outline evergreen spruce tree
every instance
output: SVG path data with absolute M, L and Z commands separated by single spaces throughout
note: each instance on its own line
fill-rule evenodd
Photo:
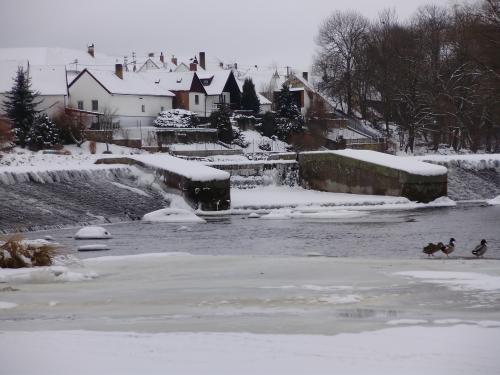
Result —
M 290 91 L 288 86 L 284 83 L 276 100 L 277 107 L 276 134 L 281 140 L 286 141 L 292 135 L 302 133 L 304 122 L 300 109 L 297 104 L 293 95 Z
M 31 91 L 31 85 L 28 72 L 21 67 L 19 67 L 15 78 L 14 79 L 14 85 L 11 90 L 6 95 L 6 99 L 4 102 L 5 109 L 7 116 L 12 122 L 13 128 L 17 143 L 23 147 L 26 145 L 26 138 L 29 131 L 33 125 L 37 114 L 36 106 L 42 102 L 37 100 L 39 93 Z
M 41 114 L 36 117 L 33 125 L 28 132 L 25 139 L 26 143 L 30 150 L 36 151 L 44 149 L 51 148 L 56 145 L 60 143 L 60 139 L 59 130 L 55 124 L 55 123 L 51 121 L 47 115 Z
M 255 86 L 251 78 L 246 78 L 243 85 L 243 90 L 241 100 L 241 105 L 242 109 L 247 110 L 252 110 L 257 115 L 260 111 L 260 102 L 258 97 L 256 93 Z
M 233 136 L 232 125 L 230 119 L 230 110 L 226 105 L 222 105 L 220 110 L 213 112 L 210 117 L 210 123 L 212 128 L 216 128 L 218 131 L 218 136 L 219 140 L 225 143 L 229 144 L 233 141 Z

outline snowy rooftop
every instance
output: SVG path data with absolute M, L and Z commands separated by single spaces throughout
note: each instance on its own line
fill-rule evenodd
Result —
M 146 81 L 159 86 L 166 90 L 179 91 L 189 91 L 191 88 L 195 72 L 170 72 L 163 70 L 151 70 L 148 71 L 137 73 L 139 75 Z
M 205 79 L 209 79 L 211 80 L 209 85 L 205 86 L 204 85 L 207 95 L 218 95 L 222 94 L 222 93 L 231 73 L 231 70 L 219 70 L 221 71 L 205 72 L 198 72 L 197 75 L 201 80 Z
M 267 92 L 269 87 L 272 91 L 279 90 L 283 83 L 285 82 L 286 72 L 281 69 L 274 67 L 252 67 L 246 70 L 240 70 L 235 73 L 237 80 L 243 82 L 247 78 L 251 78 L 255 86 L 257 92 Z
M 117 61 L 122 61 L 122 58 L 107 55 L 96 51 L 93 58 L 88 52 L 86 48 L 78 49 L 73 49 L 53 47 L 23 47 L 21 48 L 0 48 L 0 60 L 29 60 L 31 65 L 65 66 L 69 69 L 82 70 L 87 67 L 93 67 L 98 66 L 102 69 L 108 68 L 113 71 L 114 65 Z M 75 65 L 75 59 L 77 62 Z
M 347 150 L 329 151 L 328 152 L 342 156 L 355 159 L 395 169 L 414 174 L 426 176 L 439 176 L 447 173 L 447 168 L 404 157 L 400 157 L 388 154 L 373 151 L 363 150 L 359 150 L 345 149 Z M 319 152 L 310 152 L 314 154 Z M 325 153 L 321 151 L 318 153 Z
M 112 71 L 88 70 L 87 72 L 92 76 L 113 94 L 132 95 L 159 96 L 173 96 L 175 95 L 161 86 L 151 82 L 144 77 L 143 74 L 139 74 L 131 72 L 123 72 L 123 79 L 121 79 Z M 70 84 L 74 84 L 75 80 Z
M 32 90 L 38 91 L 43 95 L 67 95 L 66 73 L 64 66 L 36 66 L 30 64 L 29 69 L 30 76 L 31 78 Z M 6 92 L 12 89 L 17 72 L 19 66 L 27 69 L 27 61 L 20 61 L 10 60 L 8 61 L 0 61 L 0 92 Z

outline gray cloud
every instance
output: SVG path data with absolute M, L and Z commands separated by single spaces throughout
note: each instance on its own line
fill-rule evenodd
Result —
M 42 0 L 0 0 L 0 47 L 43 46 L 53 46 L 73 48 L 84 48 L 88 42 L 95 42 L 97 50 L 111 54 L 124 55 L 132 52 L 164 51 L 186 56 L 204 50 L 210 55 L 215 55 L 245 64 L 265 64 L 276 63 L 306 67 L 310 64 L 315 48 L 314 37 L 322 20 L 335 9 L 355 9 L 370 18 L 375 18 L 380 10 L 387 8 L 395 8 L 401 19 L 405 19 L 421 5 L 429 3 L 447 5 L 449 0 L 302 0 L 298 1 L 282 0 L 174 0 Z

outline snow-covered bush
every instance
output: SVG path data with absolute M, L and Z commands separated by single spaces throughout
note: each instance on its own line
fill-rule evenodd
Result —
M 197 115 L 193 112 L 187 110 L 179 109 L 170 110 L 161 112 L 157 119 L 153 123 L 155 127 L 170 128 L 189 128 L 196 127 L 199 123 Z
M 26 137 L 26 145 L 32 150 L 36 151 L 44 149 L 52 148 L 60 143 L 59 130 L 54 123 L 50 120 L 48 116 L 43 114 L 37 116 L 32 127 L 29 130 Z
M 260 150 L 269 152 L 272 151 L 272 146 L 270 142 L 268 141 L 264 141 L 258 145 L 258 147 Z
M 0 268 L 19 268 L 41 266 L 51 266 L 55 257 L 59 252 L 58 245 L 45 240 L 26 240 L 20 235 L 13 235 L 0 242 Z
M 246 140 L 244 135 L 238 127 L 234 126 L 232 126 L 233 136 L 232 144 L 245 148 L 249 146 L 251 143 Z

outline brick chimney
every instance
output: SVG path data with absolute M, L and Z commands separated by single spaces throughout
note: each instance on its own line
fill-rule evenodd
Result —
M 202 69 L 206 70 L 206 56 L 205 52 L 200 52 L 199 55 L 199 63 Z
M 171 61 L 173 65 L 177 66 L 178 62 L 177 58 L 173 56 L 172 55 Z
M 303 79 L 306 81 L 308 81 L 308 72 L 303 72 L 302 75 Z
M 164 56 L 162 51 L 160 54 L 160 59 L 161 63 L 164 63 Z
M 92 56 L 94 59 L 94 52 L 95 50 L 93 42 L 91 45 L 88 45 L 88 54 Z
M 115 64 L 115 73 L 118 78 L 123 79 L 123 65 L 121 64 Z
M 199 64 L 194 63 L 190 63 L 190 71 L 197 71 L 197 65 Z
M 234 69 L 237 70 L 238 70 L 238 63 L 234 63 Z

